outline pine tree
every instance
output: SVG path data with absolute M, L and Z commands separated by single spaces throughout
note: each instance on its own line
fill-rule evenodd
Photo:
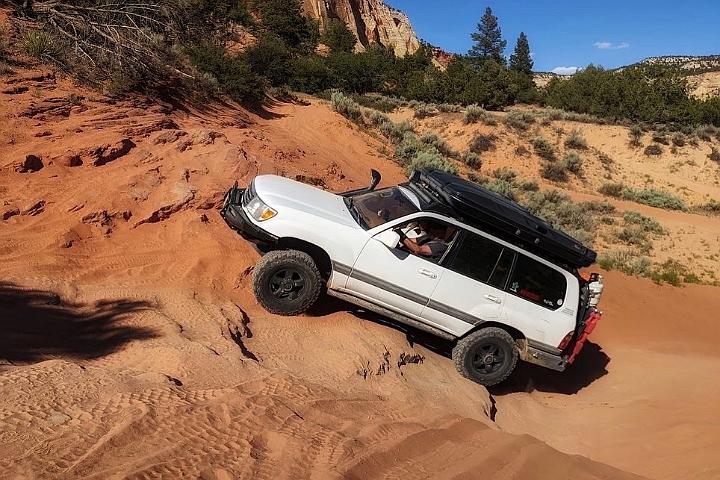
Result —
M 494 15 L 491 8 L 487 7 L 483 16 L 478 24 L 478 31 L 470 36 L 476 44 L 468 51 L 468 56 L 474 60 L 494 60 L 499 63 L 505 64 L 505 59 L 503 52 L 507 45 L 506 41 L 502 39 L 501 30 L 499 26 L 497 17 Z
M 342 52 L 349 53 L 353 51 L 358 40 L 344 22 L 338 19 L 331 19 L 328 23 L 324 34 L 322 40 L 332 51 L 333 53 Z
M 533 62 L 530 53 L 530 49 L 528 39 L 524 32 L 521 32 L 518 38 L 514 52 L 510 57 L 510 69 L 528 75 L 532 75 Z

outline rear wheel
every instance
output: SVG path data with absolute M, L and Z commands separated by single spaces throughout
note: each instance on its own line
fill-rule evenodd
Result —
M 279 250 L 270 252 L 264 256 L 256 266 L 253 280 L 254 294 L 259 303 L 268 311 L 275 314 L 290 316 L 300 314 L 312 306 L 318 298 L 321 290 L 322 282 L 322 277 L 313 259 L 305 252 L 294 250 Z
M 474 332 L 458 341 L 452 352 L 452 357 L 458 371 L 465 377 L 485 386 L 497 385 L 507 379 L 516 366 L 519 355 L 515 342 L 511 335 L 502 329 L 494 327 L 489 327 Z

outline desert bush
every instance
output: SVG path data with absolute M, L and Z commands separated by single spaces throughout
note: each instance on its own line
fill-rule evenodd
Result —
M 540 190 L 539 184 L 535 181 L 522 181 L 518 183 L 517 182 L 518 189 L 519 189 L 524 192 L 536 192 Z
M 493 115 L 482 108 L 476 105 L 471 105 L 467 107 L 466 112 L 464 117 L 464 121 L 466 124 L 483 123 L 487 125 L 495 125 L 497 122 Z
M 683 147 L 686 145 L 687 141 L 685 135 L 679 132 L 675 134 L 674 134 L 671 141 L 674 146 L 679 147 Z
M 332 93 L 331 98 L 331 105 L 333 110 L 356 123 L 362 123 L 363 117 L 362 111 L 360 105 L 342 92 L 337 91 Z
M 254 73 L 244 56 L 238 55 L 229 55 L 223 47 L 212 43 L 205 43 L 195 45 L 187 49 L 188 56 L 193 66 L 199 71 L 203 73 L 205 77 L 210 79 L 210 83 L 216 85 L 234 99 L 240 101 L 256 101 L 264 95 L 265 86 L 261 79 Z M 113 84 L 122 84 L 127 83 L 122 71 L 118 69 L 112 79 Z
M 671 259 L 658 266 L 652 271 L 650 273 L 650 278 L 658 284 L 668 283 L 674 286 L 680 286 L 683 282 L 684 278 L 689 274 L 686 266 L 676 260 Z
M 353 99 L 362 106 L 370 109 L 385 113 L 393 112 L 403 104 L 402 100 L 376 93 L 367 93 L 363 95 L 354 95 Z
M 717 136 L 720 131 L 718 128 L 712 125 L 704 125 L 696 128 L 695 135 L 700 139 L 704 141 L 708 142 L 712 141 L 712 138 Z
M 625 244 L 638 247 L 643 253 L 649 253 L 652 249 L 652 245 L 647 236 L 647 233 L 643 227 L 639 225 L 631 225 L 620 230 L 617 235 L 619 240 L 625 243 Z
M 617 183 L 604 183 L 598 190 L 599 193 L 616 198 L 621 198 L 625 187 L 623 184 Z
M 638 148 L 642 146 L 642 142 L 643 130 L 639 125 L 633 125 L 629 130 L 629 144 L 631 147 Z
M 566 154 L 562 161 L 564 168 L 576 175 L 582 175 L 583 161 L 581 157 L 575 153 L 571 152 Z
M 712 215 L 720 215 L 720 201 L 714 200 L 710 200 L 708 203 L 696 206 L 695 206 L 693 210 L 703 214 Z
M 473 137 L 470 143 L 468 149 L 472 152 L 479 154 L 495 149 L 495 142 L 498 138 L 492 134 L 478 134 Z
M 715 163 L 720 163 L 720 151 L 715 148 L 716 147 L 711 147 L 711 152 L 708 154 L 708 158 L 712 161 L 717 162 Z
M 399 123 L 395 123 L 391 121 L 380 123 L 379 128 L 380 132 L 394 144 L 398 144 L 402 142 L 406 134 L 414 132 L 414 127 L 407 120 Z
M 415 108 L 414 118 L 421 119 L 431 117 L 437 114 L 437 110 L 432 106 L 427 104 L 419 103 Z
M 10 32 L 7 28 L 0 24 L 0 60 L 6 59 L 9 47 Z
M 606 168 L 611 166 L 614 162 L 613 159 L 606 154 L 601 152 L 598 156 L 598 158 L 602 164 L 602 165 L 606 167 Z
M 504 166 L 503 168 L 499 168 L 494 170 L 492 174 L 494 178 L 504 181 L 508 183 L 514 183 L 517 177 L 517 173 L 513 170 Z
M 593 200 L 595 201 L 590 201 L 580 202 L 579 205 L 583 210 L 597 214 L 613 214 L 616 210 L 615 206 L 614 206 L 605 200 L 601 201 Z
M 458 172 L 457 168 L 450 162 L 440 154 L 435 152 L 422 151 L 417 153 L 405 167 L 407 173 L 409 174 L 413 171 L 427 168 L 428 169 L 439 169 L 456 175 Z
M 433 132 L 428 132 L 423 134 L 419 138 L 420 142 L 435 149 L 443 155 L 449 157 L 454 158 L 459 156 L 457 152 L 453 150 L 450 146 L 444 139 Z
M 55 42 L 51 35 L 43 31 L 35 30 L 27 33 L 24 41 L 25 51 L 31 56 L 40 59 L 53 59 L 57 60 L 57 56 L 61 53 L 61 49 Z
M 598 258 L 598 265 L 605 270 L 617 270 L 629 275 L 645 277 L 649 275 L 652 264 L 649 258 L 645 256 L 637 256 L 637 253 L 627 250 L 610 250 L 602 253 Z
M 560 182 L 564 182 L 568 180 L 567 170 L 565 166 L 560 162 L 544 162 L 540 173 L 543 178 L 548 180 Z
M 499 194 L 513 201 L 517 200 L 516 186 L 513 182 L 498 178 L 493 181 L 488 181 L 483 184 L 483 187 L 489 190 Z
M 632 211 L 626 211 L 623 215 L 624 221 L 628 224 L 639 226 L 646 232 L 661 235 L 667 235 L 668 231 L 657 221 L 638 212 Z
M 655 156 L 660 155 L 664 152 L 661 146 L 656 144 L 651 144 L 645 148 L 644 153 L 647 156 Z
M 652 135 L 652 141 L 659 144 L 666 145 L 666 147 L 670 143 L 666 134 L 662 132 L 657 132 Z
M 438 105 L 437 106 L 438 111 L 445 113 L 456 113 L 460 112 L 462 109 L 461 105 L 446 103 L 442 103 Z
M 555 150 L 550 142 L 541 137 L 536 137 L 531 142 L 537 155 L 543 159 L 549 161 L 554 161 L 556 158 Z
M 508 126 L 516 129 L 522 131 L 527 131 L 534 122 L 535 124 L 535 117 L 532 113 L 524 111 L 518 110 L 512 110 L 508 112 L 506 117 L 505 122 Z
M 634 190 L 627 188 L 623 192 L 623 198 L 658 208 L 673 210 L 686 210 L 687 208 L 683 200 L 669 192 L 650 188 L 641 190 Z
M 522 203 L 533 213 L 544 219 L 553 226 L 561 229 L 586 245 L 591 247 L 595 237 L 597 224 L 593 216 L 588 214 L 581 204 L 576 204 L 566 195 L 556 190 L 544 190 L 546 191 L 528 192 Z
M 565 146 L 568 148 L 582 150 L 587 149 L 587 142 L 579 130 L 575 129 L 571 131 L 571 132 L 565 142 Z
M 386 115 L 376 110 L 371 110 L 365 114 L 366 119 L 370 125 L 377 127 L 383 124 L 387 123 L 391 123 L 391 119 Z
M 524 146 L 520 145 L 515 148 L 514 153 L 519 156 L 527 156 L 531 154 L 531 152 Z
M 468 167 L 476 169 L 480 169 L 482 165 L 482 161 L 481 157 L 477 153 L 468 151 L 463 153 L 461 157 L 461 161 L 467 165 Z

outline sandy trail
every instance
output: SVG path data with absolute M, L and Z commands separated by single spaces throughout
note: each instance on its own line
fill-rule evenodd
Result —
M 260 117 L 232 105 L 195 111 L 143 100 L 113 101 L 86 92 L 64 79 L 36 71 L 19 81 L 30 88 L 25 94 L 0 94 L 0 190 L 4 220 L 0 220 L 0 359 L 0 476 L 14 478 L 343 478 L 398 477 L 475 478 L 478 471 L 495 479 L 538 478 L 608 479 L 637 478 L 614 467 L 655 478 L 711 478 L 719 472 L 712 447 L 717 441 L 718 363 L 710 342 L 718 327 L 706 313 L 717 310 L 717 290 L 707 287 L 669 288 L 610 274 L 604 322 L 588 351 L 565 377 L 529 370 L 503 391 L 495 391 L 497 415 L 487 390 L 459 377 L 437 343 L 326 298 L 310 315 L 287 319 L 268 315 L 257 306 L 248 287 L 258 254 L 224 225 L 215 209 L 232 180 L 246 181 L 259 172 L 275 172 L 342 190 L 365 185 L 370 167 L 382 170 L 387 184 L 402 180 L 402 171 L 379 153 L 380 144 L 316 101 L 310 105 L 278 104 Z M 36 171 L 20 171 L 27 154 L 39 155 L 44 165 Z M 80 102 L 67 100 L 70 93 L 82 93 Z

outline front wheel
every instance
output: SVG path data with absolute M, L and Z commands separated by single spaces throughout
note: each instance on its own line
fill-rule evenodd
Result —
M 305 311 L 315 303 L 319 296 L 322 284 L 322 277 L 313 259 L 305 252 L 294 250 L 276 250 L 264 255 L 256 267 L 253 279 L 254 294 L 259 303 L 268 311 L 275 314 L 288 316 L 297 315 Z
M 504 330 L 494 327 L 488 327 L 474 332 L 458 341 L 452 351 L 452 357 L 458 371 L 467 378 L 485 386 L 491 386 L 496 385 L 506 380 L 515 368 L 518 360 L 519 354 L 513 338 Z

